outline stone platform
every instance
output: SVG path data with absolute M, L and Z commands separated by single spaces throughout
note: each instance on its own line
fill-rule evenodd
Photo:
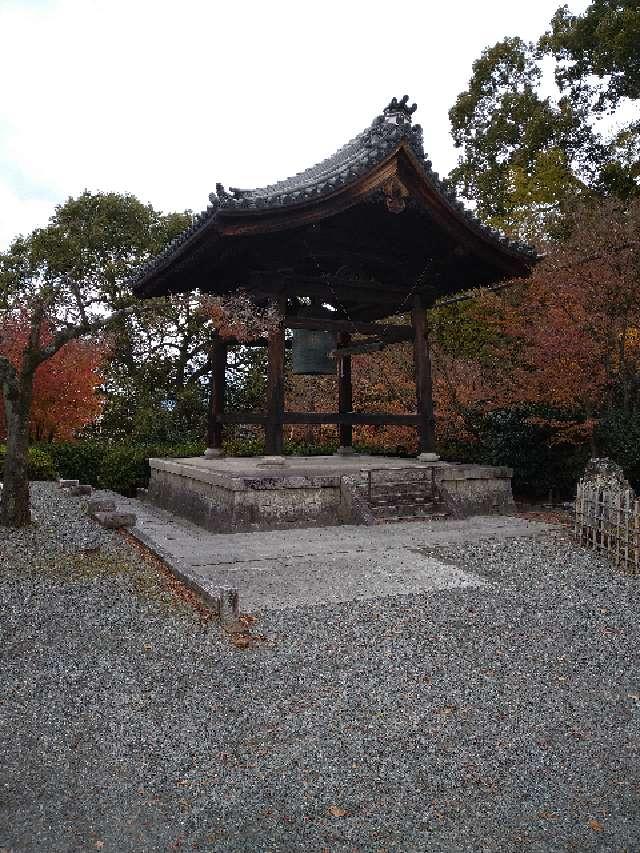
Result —
M 378 483 L 432 483 L 441 504 L 450 518 L 511 512 L 514 507 L 511 489 L 511 470 L 507 468 L 353 454 L 349 456 L 311 457 L 287 457 L 283 465 L 268 457 L 150 459 L 151 476 L 148 491 L 148 500 L 215 532 L 288 529 L 341 524 L 373 524 L 374 520 L 367 501 L 370 475 Z

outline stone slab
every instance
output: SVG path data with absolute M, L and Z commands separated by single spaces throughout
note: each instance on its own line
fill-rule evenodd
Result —
M 81 484 L 76 486 L 73 486 L 68 489 L 70 496 L 75 497 L 88 496 L 92 494 L 93 489 L 91 485 L 85 485 Z
M 276 560 L 262 560 L 220 565 L 196 563 L 192 565 L 204 576 L 220 584 L 242 586 L 242 607 L 257 608 L 265 605 L 277 609 L 363 600 L 422 592 L 486 585 L 481 578 L 405 548 L 400 548 L 379 553 L 371 551 L 322 554 Z
M 87 505 L 87 513 L 90 515 L 94 515 L 97 513 L 104 513 L 115 512 L 116 508 L 116 502 L 113 500 L 90 500 Z
M 63 489 L 67 489 L 79 486 L 80 484 L 79 480 L 69 479 L 59 479 L 58 484 L 59 488 Z
M 334 602 L 391 596 L 427 590 L 439 595 L 449 589 L 489 586 L 480 578 L 430 556 L 427 551 L 439 545 L 494 539 L 544 535 L 552 526 L 516 517 L 475 517 L 468 520 L 386 524 L 370 527 L 347 525 L 299 530 L 215 534 L 157 507 L 131 499 L 119 498 L 120 508 L 135 513 L 137 520 L 129 532 L 165 561 L 176 574 L 209 601 L 217 601 L 220 587 L 233 587 L 239 590 L 242 612 L 256 612 L 263 608 L 283 609 Z M 101 493 L 95 497 L 110 498 L 111 493 Z
M 136 522 L 136 514 L 127 512 L 118 511 L 114 512 L 96 512 L 93 516 L 96 521 L 103 527 L 111 529 L 116 529 L 124 527 L 133 527 Z

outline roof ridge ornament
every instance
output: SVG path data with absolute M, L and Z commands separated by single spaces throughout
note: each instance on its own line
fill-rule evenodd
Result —
M 400 101 L 394 96 L 389 104 L 384 108 L 383 113 L 385 121 L 391 124 L 411 124 L 411 120 L 412 115 L 417 109 L 417 104 L 408 105 L 409 95 L 404 95 Z

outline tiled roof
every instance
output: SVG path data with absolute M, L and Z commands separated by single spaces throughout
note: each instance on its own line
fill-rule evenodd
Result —
M 134 287 L 155 270 L 165 266 L 185 242 L 211 224 L 222 214 L 225 218 L 234 214 L 267 209 L 290 208 L 333 193 L 338 189 L 351 183 L 378 164 L 403 141 L 410 147 L 421 165 L 426 180 L 439 194 L 450 208 L 466 219 L 469 227 L 486 238 L 493 240 L 510 253 L 531 261 L 538 257 L 535 249 L 527 244 L 509 238 L 501 232 L 483 224 L 457 198 L 454 192 L 442 181 L 424 152 L 422 127 L 411 123 L 411 116 L 417 106 L 408 107 L 408 96 L 404 96 L 399 102 L 395 97 L 381 115 L 377 116 L 370 126 L 347 143 L 331 156 L 316 165 L 293 176 L 261 188 L 245 190 L 230 187 L 227 191 L 220 182 L 209 196 L 209 204 L 205 210 L 193 216 L 191 225 L 177 237 L 160 253 L 137 270 L 130 282 Z

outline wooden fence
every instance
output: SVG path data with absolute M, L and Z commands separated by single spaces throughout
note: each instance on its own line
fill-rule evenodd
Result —
M 640 502 L 631 488 L 609 489 L 600 484 L 581 480 L 578 484 L 575 511 L 575 537 L 577 542 L 607 555 L 616 565 L 635 573 L 640 573 Z

